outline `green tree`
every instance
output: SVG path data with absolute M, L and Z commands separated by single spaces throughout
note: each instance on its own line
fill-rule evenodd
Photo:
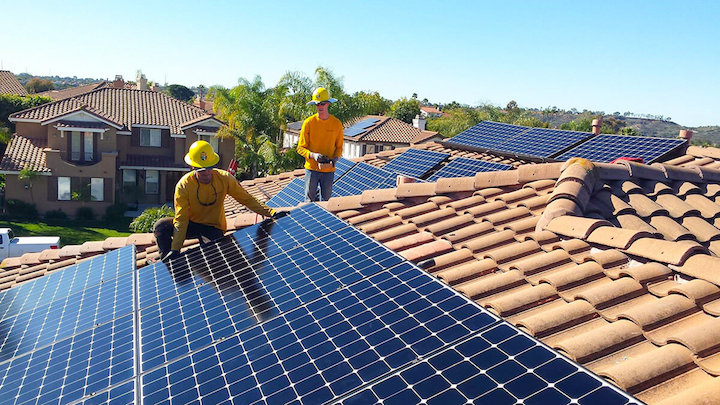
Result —
M 31 168 L 27 167 L 19 171 L 18 180 L 27 182 L 26 187 L 30 192 L 32 204 L 34 204 L 33 182 L 41 174 Z
M 408 99 L 406 98 L 401 98 L 393 103 L 388 113 L 388 116 L 401 120 L 407 123 L 412 123 L 412 119 L 417 115 L 420 114 L 420 105 L 419 101 L 415 98 Z
M 52 81 L 45 79 L 35 78 L 30 79 L 25 85 L 26 90 L 30 93 L 33 94 L 42 92 L 54 89 L 54 85 Z
M 8 120 L 9 115 L 23 110 L 41 105 L 52 101 L 52 99 L 44 96 L 28 96 L 8 95 L 0 94 L 0 125 L 3 125 L 9 129 L 11 133 L 15 131 L 15 125 Z
M 194 92 L 185 86 L 177 84 L 172 84 L 168 86 L 167 91 L 170 96 L 179 100 L 189 102 L 194 96 Z
M 129 227 L 132 232 L 141 233 L 145 233 L 152 232 L 154 224 L 157 220 L 167 217 L 174 217 L 175 213 L 173 209 L 163 204 L 161 207 L 153 207 L 145 210 L 130 223 Z
M 360 91 L 353 94 L 352 96 L 362 113 L 362 115 L 385 115 L 389 110 L 391 106 L 391 101 L 382 97 L 377 91 L 371 92 Z

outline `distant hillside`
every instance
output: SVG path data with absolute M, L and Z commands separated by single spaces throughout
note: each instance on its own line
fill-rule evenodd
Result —
M 644 136 L 665 137 L 673 138 L 678 136 L 680 129 L 692 129 L 694 133 L 693 139 L 693 143 L 707 143 L 716 145 L 720 145 L 720 126 L 684 127 L 674 122 L 664 120 L 644 118 L 628 117 L 621 115 L 604 115 L 603 118 L 608 119 L 613 118 L 624 123 L 626 127 L 631 127 L 635 129 L 637 133 Z M 535 111 L 531 111 L 532 115 L 541 120 L 549 123 L 550 127 L 557 128 L 561 125 L 575 120 L 582 117 L 583 113 L 562 112 L 564 111 L 549 114 Z
M 37 78 L 49 80 L 54 83 L 54 89 L 57 90 L 95 83 L 105 80 L 105 79 L 84 78 L 72 77 L 46 76 L 39 76 L 26 73 L 21 73 L 15 75 L 23 86 L 33 78 Z

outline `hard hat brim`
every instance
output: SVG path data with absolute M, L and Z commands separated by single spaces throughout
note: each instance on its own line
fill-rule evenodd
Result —
M 199 163 L 195 162 L 190 158 L 189 153 L 185 155 L 184 160 L 186 164 L 192 167 L 201 168 L 208 168 L 216 165 L 219 161 L 219 155 L 213 151 L 213 155 L 211 155 L 209 160 L 205 162 Z
M 315 105 L 321 102 L 325 102 L 326 101 L 332 103 L 334 103 L 338 101 L 338 100 L 334 98 L 330 98 L 327 100 L 318 101 L 312 100 L 306 103 L 306 105 Z

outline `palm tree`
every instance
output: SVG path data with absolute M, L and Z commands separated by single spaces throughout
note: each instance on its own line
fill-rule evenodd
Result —
M 33 182 L 40 174 L 40 173 L 28 167 L 26 167 L 19 172 L 18 177 L 19 181 L 27 181 L 26 188 L 30 191 L 32 204 L 34 204 Z

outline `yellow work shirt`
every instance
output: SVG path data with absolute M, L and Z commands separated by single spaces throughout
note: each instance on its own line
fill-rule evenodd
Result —
M 265 216 L 273 215 L 273 210 L 256 199 L 245 190 L 232 175 L 226 171 L 218 169 L 213 169 L 212 180 L 208 185 L 199 183 L 193 171 L 184 175 L 178 182 L 175 189 L 174 201 L 175 205 L 174 229 L 171 249 L 180 251 L 186 236 L 189 221 L 218 228 L 224 232 L 227 228 L 224 206 L 225 196 L 229 195 L 252 211 Z
M 306 158 L 305 168 L 310 170 L 322 172 L 335 172 L 334 166 L 327 167 L 322 169 L 318 167 L 318 162 L 310 157 L 311 152 L 319 153 L 332 159 L 338 158 L 342 155 L 343 141 L 343 130 L 342 123 L 335 117 L 330 115 L 328 119 L 322 120 L 318 117 L 317 113 L 303 121 L 297 149 L 298 153 Z

